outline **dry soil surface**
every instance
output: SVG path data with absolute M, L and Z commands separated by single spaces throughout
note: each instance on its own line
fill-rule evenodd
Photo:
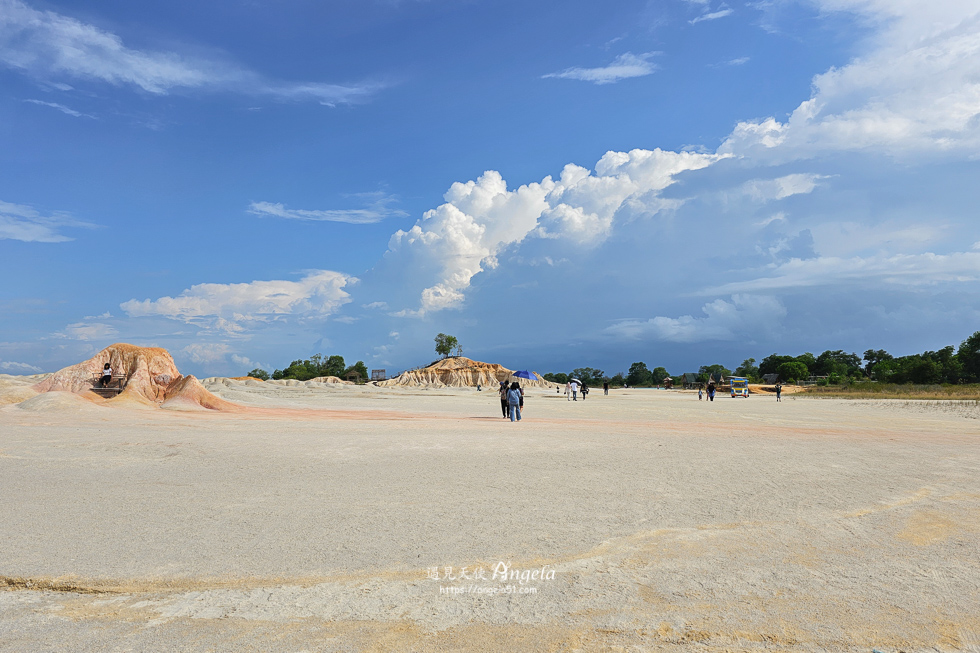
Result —
M 290 385 L 211 378 L 204 384 L 219 397 L 251 407 L 239 413 L 112 406 L 51 392 L 0 408 L 0 650 L 7 651 L 367 651 L 579 651 L 980 651 L 980 410 L 974 404 L 755 397 L 699 402 L 692 392 L 645 390 L 594 391 L 585 402 L 531 390 L 522 422 L 504 421 L 495 394 L 477 391 Z

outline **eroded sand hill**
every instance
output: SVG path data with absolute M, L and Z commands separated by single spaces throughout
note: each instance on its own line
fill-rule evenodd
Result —
M 453 357 L 438 361 L 427 367 L 415 370 L 409 370 L 394 378 L 378 383 L 382 387 L 404 386 L 417 387 L 475 387 L 479 385 L 485 387 L 495 386 L 502 381 L 517 381 L 526 387 L 556 388 L 555 384 L 544 380 L 535 372 L 536 379 L 513 378 L 514 371 L 499 364 L 480 362 L 464 357 Z
M 109 363 L 115 375 L 122 375 L 125 379 L 125 388 L 120 395 L 110 401 L 119 404 L 132 404 L 157 405 L 170 408 L 193 407 L 215 410 L 235 410 L 237 406 L 213 395 L 192 375 L 185 376 L 180 373 L 169 352 L 162 348 L 142 347 L 118 342 L 107 347 L 91 358 L 75 365 L 64 368 L 35 384 L 32 389 L 37 393 L 62 392 L 71 393 L 94 401 L 100 399 L 89 391 L 97 385 L 104 364 Z

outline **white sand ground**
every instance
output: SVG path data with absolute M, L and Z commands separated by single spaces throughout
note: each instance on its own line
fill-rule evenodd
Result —
M 53 392 L 0 410 L 0 651 L 280 650 L 285 651 L 431 650 L 816 651 L 980 651 L 980 410 L 975 405 L 757 397 L 700 402 L 691 393 L 623 389 L 574 404 L 549 393 L 531 391 L 522 423 L 503 421 L 495 395 L 468 390 L 287 386 L 206 379 L 207 388 L 226 399 L 256 407 L 245 414 L 105 407 Z M 554 579 L 526 581 L 537 593 L 505 593 L 519 581 L 451 581 L 445 569 L 491 572 L 501 560 L 520 570 L 553 569 Z

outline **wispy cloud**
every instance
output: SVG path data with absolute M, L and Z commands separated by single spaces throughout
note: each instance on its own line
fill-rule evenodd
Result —
M 624 79 L 639 77 L 652 74 L 659 68 L 649 60 L 659 52 L 648 52 L 637 55 L 629 53 L 621 54 L 611 63 L 605 67 L 588 68 L 574 67 L 559 72 L 543 75 L 542 78 L 553 78 L 572 79 L 592 82 L 599 85 L 614 83 Z
M 6 239 L 27 242 L 45 242 L 49 243 L 69 241 L 73 239 L 60 233 L 60 229 L 65 227 L 86 228 L 91 228 L 95 226 L 75 219 L 68 212 L 58 211 L 45 216 L 32 207 L 0 201 L 0 240 Z
M 699 16 L 689 21 L 690 24 L 696 24 L 701 22 L 715 20 L 731 15 L 734 11 L 723 3 L 716 11 L 706 11 Z
M 739 66 L 743 65 L 748 62 L 751 58 L 747 56 L 736 58 L 714 64 L 710 64 L 710 66 L 715 67 L 730 67 Z
M 42 101 L 35 99 L 25 99 L 24 102 L 50 107 L 58 110 L 68 115 L 75 117 L 81 117 L 95 119 L 95 116 L 85 114 L 58 103 Z
M 234 92 L 251 95 L 271 97 L 283 101 L 316 101 L 329 106 L 357 101 L 380 90 L 385 84 L 377 82 L 364 82 L 348 85 L 270 80 L 257 73 L 226 62 L 183 55 L 177 52 L 145 51 L 127 47 L 118 35 L 53 11 L 39 11 L 18 0 L 0 0 L 0 64 L 28 75 L 47 85 L 64 86 L 59 77 L 95 81 L 121 86 L 134 86 L 149 93 L 163 95 L 179 89 L 196 89 Z
M 980 253 L 970 252 L 957 252 L 944 255 L 931 253 L 847 258 L 835 257 L 821 257 L 803 260 L 795 258 L 771 268 L 769 275 L 753 279 L 729 283 L 713 288 L 706 289 L 702 294 L 711 295 L 745 292 L 764 292 L 832 285 L 839 286 L 848 283 L 872 286 L 880 290 L 881 285 L 913 287 L 933 285 L 941 283 L 974 283 L 980 279 Z
M 409 214 L 401 210 L 390 208 L 389 204 L 395 201 L 395 197 L 376 193 L 368 193 L 357 196 L 375 199 L 368 207 L 359 209 L 331 209 L 319 210 L 289 209 L 281 203 L 261 202 L 252 202 L 249 207 L 248 212 L 262 217 L 271 217 L 295 220 L 310 221 L 328 221 L 352 224 L 367 224 L 376 223 L 390 217 L 405 217 Z

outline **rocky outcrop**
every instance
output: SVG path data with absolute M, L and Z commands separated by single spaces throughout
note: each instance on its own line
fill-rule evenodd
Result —
M 95 387 L 105 363 L 109 363 L 115 375 L 125 376 L 125 389 L 117 399 L 134 399 L 159 405 L 172 400 L 185 404 L 192 402 L 201 407 L 217 410 L 229 410 L 236 405 L 218 398 L 205 389 L 195 377 L 181 375 L 168 351 L 161 348 L 142 347 L 121 343 L 117 343 L 106 348 L 88 360 L 58 371 L 34 386 L 37 392 L 65 391 L 75 393 L 83 393 Z
M 512 377 L 514 371 L 500 365 L 477 361 L 464 357 L 453 357 L 440 360 L 425 368 L 407 371 L 396 377 L 376 384 L 382 387 L 407 386 L 416 387 L 475 387 L 479 384 L 484 387 L 495 387 L 501 381 L 519 381 L 523 387 L 537 387 L 554 388 L 556 384 L 546 381 L 534 372 L 536 378 L 531 380 Z

